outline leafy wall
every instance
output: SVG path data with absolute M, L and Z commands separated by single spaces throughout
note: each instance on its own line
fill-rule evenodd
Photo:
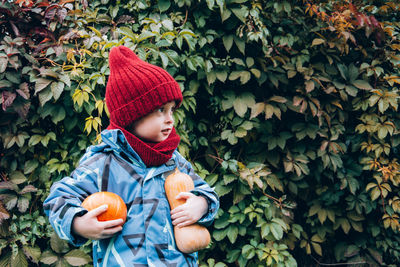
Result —
M 141 58 L 165 68 L 174 76 L 183 90 L 184 102 L 176 114 L 177 127 L 182 139 L 179 149 L 221 197 L 221 209 L 212 228 L 212 246 L 200 253 L 201 266 L 301 266 L 325 263 L 357 263 L 361 266 L 396 265 L 400 260 L 399 216 L 400 210 L 398 148 L 400 119 L 398 113 L 400 3 L 393 1 L 345 1 L 173 0 L 145 1 L 2 0 L 0 6 L 0 89 L 1 95 L 0 144 L 0 266 L 57 265 L 90 265 L 90 243 L 79 250 L 57 240 L 42 210 L 42 204 L 52 183 L 71 172 L 87 146 L 99 142 L 99 132 L 109 124 L 104 99 L 108 70 L 107 57 L 111 47 L 123 44 L 135 50 Z

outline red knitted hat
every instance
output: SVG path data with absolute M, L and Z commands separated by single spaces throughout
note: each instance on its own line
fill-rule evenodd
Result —
M 176 101 L 179 106 L 182 101 L 182 94 L 179 85 L 169 73 L 161 68 L 143 61 L 129 48 L 123 46 L 119 46 L 111 49 L 109 56 L 110 73 L 106 88 L 106 104 L 110 114 L 110 121 L 123 128 L 129 125 L 136 120 L 146 115 L 170 101 Z

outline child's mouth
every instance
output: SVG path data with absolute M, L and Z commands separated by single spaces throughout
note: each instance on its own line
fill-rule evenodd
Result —
M 169 134 L 171 130 L 172 129 L 165 129 L 161 131 L 163 134 Z

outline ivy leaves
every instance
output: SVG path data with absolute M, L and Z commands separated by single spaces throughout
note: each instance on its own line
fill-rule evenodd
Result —
M 72 266 L 81 266 L 89 263 L 92 261 L 91 257 L 83 251 L 78 249 L 72 249 L 71 251 L 66 240 L 61 240 L 55 233 L 51 236 L 50 243 L 50 249 L 43 252 L 40 258 L 40 262 L 44 264 L 49 265 L 64 266 L 68 264 Z

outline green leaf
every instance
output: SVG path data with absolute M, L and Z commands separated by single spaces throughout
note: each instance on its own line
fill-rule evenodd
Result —
M 243 117 L 247 111 L 248 107 L 245 102 L 245 101 L 240 98 L 236 98 L 234 102 L 233 101 L 233 106 L 236 113 L 241 117 Z
M 311 242 L 312 245 L 314 250 L 318 255 L 322 256 L 322 250 L 321 246 L 317 243 L 313 242 Z
M 367 81 L 363 80 L 355 80 L 352 84 L 356 87 L 360 89 L 368 90 L 372 90 L 373 89 L 372 87 Z
M 243 7 L 241 8 L 231 8 L 231 10 L 237 18 L 238 18 L 244 23 L 246 23 L 246 17 L 247 17 L 249 12 L 248 12 L 247 8 Z
M 134 34 L 131 28 L 127 27 L 119 27 L 118 30 L 118 32 L 123 34 L 124 35 L 128 37 L 133 41 L 136 41 L 136 34 Z
M 223 23 L 226 20 L 231 16 L 232 12 L 228 9 L 222 9 L 221 12 L 221 17 Z M 217 0 L 217 4 L 218 2 L 218 0 Z M 222 0 L 221 2 L 223 2 Z
M 261 234 L 262 238 L 264 238 L 269 235 L 270 231 L 270 224 L 266 223 L 264 223 L 261 227 Z
M 348 67 L 349 81 L 351 83 L 357 78 L 359 74 L 359 70 L 358 69 L 354 64 L 350 64 L 349 69 Z
M 234 41 L 240 52 L 244 55 L 245 53 L 245 41 L 243 39 L 239 39 L 239 38 L 235 36 L 234 39 Z
M 246 83 L 250 80 L 251 76 L 251 73 L 248 71 L 241 71 L 240 76 L 240 80 L 241 84 L 245 84 Z
M 378 187 L 375 187 L 371 192 L 371 200 L 373 201 L 379 198 L 381 194 L 381 192 Z
M 214 239 L 217 241 L 221 241 L 222 240 L 226 237 L 228 230 L 228 228 L 220 230 L 214 230 L 212 234 Z
M 28 146 L 32 147 L 33 146 L 34 146 L 40 142 L 43 137 L 44 136 L 38 135 L 35 135 L 31 136 L 31 137 L 28 142 Z
M 227 52 L 229 52 L 233 44 L 233 35 L 224 35 L 222 38 L 224 46 Z
M 49 250 L 46 250 L 46 251 L 42 253 L 40 260 L 40 262 L 41 262 L 47 265 L 51 265 L 57 262 L 58 258 L 57 254 L 56 254 Z
M 34 263 L 38 264 L 40 259 L 41 253 L 41 251 L 39 247 L 37 247 L 23 246 L 23 249 L 24 253 L 29 259 L 31 261 Z
M 26 267 L 28 267 L 28 262 L 26 258 L 25 254 L 24 254 L 22 249 L 19 249 L 17 255 L 11 258 L 11 266 Z
M 27 179 L 22 172 L 18 171 L 13 171 L 10 175 L 11 181 L 15 184 L 21 184 L 27 181 Z
M 51 91 L 53 96 L 55 100 L 58 100 L 62 93 L 64 89 L 65 84 L 62 82 L 52 82 L 51 87 Z
M 346 85 L 345 87 L 345 91 L 351 96 L 355 97 L 357 95 L 358 91 L 358 89 L 353 86 L 349 85 Z
M 2 57 L 4 56 L 0 57 L 0 73 L 6 72 L 5 71 L 7 67 L 8 61 L 8 57 Z
M 65 110 L 61 105 L 52 115 L 52 121 L 56 124 L 61 121 L 65 119 L 66 114 Z
M 52 92 L 50 88 L 46 88 L 46 89 L 40 92 L 39 95 L 39 99 L 41 106 L 45 106 L 43 105 L 47 102 L 53 97 Z
M 320 209 L 318 212 L 318 218 L 321 223 L 322 224 L 323 224 L 327 217 L 327 211 L 323 209 Z
M 138 40 L 137 40 L 139 43 L 145 40 L 156 36 L 156 34 L 149 31 L 143 31 L 138 38 Z
M 243 246 L 242 250 L 242 254 L 246 259 L 250 259 L 254 257 L 255 255 L 255 248 L 253 246 L 249 245 L 244 245 L 246 246 Z
M 52 81 L 47 79 L 41 78 L 37 79 L 37 80 L 35 84 L 35 94 L 39 93 L 41 91 L 47 87 Z
M 219 197 L 221 197 L 231 192 L 232 191 L 232 187 L 231 186 L 227 186 L 223 183 L 218 183 L 215 188 L 215 190 L 217 193 Z
M 343 79 L 347 81 L 349 80 L 348 73 L 348 69 L 345 65 L 341 64 L 338 64 L 338 69 Z
M 69 249 L 68 242 L 58 237 L 58 235 L 53 232 L 50 239 L 50 245 L 53 250 L 57 253 L 66 253 Z
M 89 263 L 90 261 L 91 263 L 91 256 L 87 254 L 81 250 L 77 249 L 76 249 L 67 253 L 64 257 L 64 258 L 70 265 L 75 266 L 81 266 Z
M 215 2 L 215 0 L 206 0 L 207 5 L 210 10 L 212 10 L 214 6 Z
M 238 234 L 238 227 L 233 225 L 230 225 L 228 228 L 227 236 L 231 243 L 234 244 L 237 238 Z
M 234 135 L 237 137 L 242 138 L 246 136 L 247 134 L 247 130 L 243 129 L 245 128 L 240 127 L 235 131 Z
M 222 71 L 216 71 L 215 74 L 216 72 L 216 76 L 221 82 L 225 82 L 228 76 L 228 72 L 224 70 L 220 70 Z
M 311 47 L 325 43 L 325 40 L 320 38 L 315 38 L 312 42 Z
M 30 203 L 30 200 L 24 197 L 20 197 L 18 200 L 17 206 L 19 211 L 22 213 L 26 212 L 29 207 Z
M 31 173 L 38 167 L 39 163 L 36 159 L 32 159 L 34 160 L 29 160 L 25 162 L 24 169 L 24 174 L 28 174 Z
M 275 223 L 271 223 L 270 226 L 270 230 L 272 234 L 276 240 L 281 240 L 283 236 L 283 229 L 279 224 Z

